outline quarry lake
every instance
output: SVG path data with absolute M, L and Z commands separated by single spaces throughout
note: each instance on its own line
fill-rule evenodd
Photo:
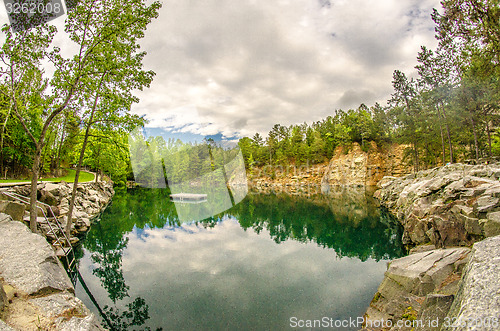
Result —
M 369 194 L 362 190 L 349 189 L 306 197 L 250 193 L 243 201 L 224 213 L 199 222 L 179 223 L 174 204 L 170 202 L 168 190 L 135 188 L 115 195 L 112 203 L 92 226 L 81 246 L 79 264 L 80 279 L 76 287 L 76 295 L 97 315 L 101 317 L 103 326 L 116 330 L 286 330 L 296 326 L 292 321 L 322 319 L 343 320 L 362 316 L 383 278 L 387 261 L 404 255 L 399 225 L 384 211 L 376 207 Z

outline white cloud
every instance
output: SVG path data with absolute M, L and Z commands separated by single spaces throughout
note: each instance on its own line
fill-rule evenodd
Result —
M 134 108 L 134 113 L 147 114 L 151 126 L 167 126 L 172 113 L 179 112 L 176 121 L 194 123 L 183 109 L 196 108 L 199 114 L 200 125 L 212 133 L 219 132 L 231 137 L 235 132 L 245 135 L 252 135 L 257 131 L 264 134 L 276 123 L 287 125 L 318 120 L 332 114 L 334 109 L 356 107 L 362 103 L 371 105 L 376 102 L 385 103 L 390 96 L 393 70 L 400 69 L 412 75 L 420 45 L 435 47 L 434 24 L 430 18 L 431 8 L 440 6 L 438 0 L 283 0 L 277 1 L 255 0 L 207 0 L 201 1 L 165 0 L 158 19 L 149 26 L 145 39 L 141 42 L 148 55 L 145 60 L 145 68 L 154 70 L 157 74 L 151 88 L 137 93 L 141 100 Z
M 172 0 L 165 3 L 158 20 L 152 24 L 143 45 L 149 54 L 146 60 L 146 66 L 158 72 L 152 88 L 140 94 L 142 101 L 134 108 L 137 113 L 147 113 L 150 118 L 161 118 L 165 109 L 175 109 L 189 104 L 197 107 L 202 118 L 227 135 L 237 132 L 244 135 L 251 135 L 257 131 L 265 134 L 275 122 L 286 125 L 318 120 L 332 113 L 332 109 L 354 107 L 362 103 L 370 105 L 376 102 L 385 103 L 391 92 L 392 73 L 396 68 L 412 73 L 420 45 L 435 46 L 433 24 L 430 18 L 431 9 L 439 5 L 439 0 L 414 1 L 370 0 L 330 1 L 330 7 L 326 1 L 310 0 L 278 1 L 250 0 L 245 1 L 213 0 L 198 2 Z

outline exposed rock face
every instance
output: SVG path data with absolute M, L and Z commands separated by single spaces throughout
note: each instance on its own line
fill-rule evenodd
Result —
M 465 269 L 463 275 L 457 295 L 448 314 L 450 321 L 456 322 L 456 326 L 443 327 L 442 330 L 494 330 L 500 328 L 500 253 L 500 236 L 495 236 L 484 240 L 475 244 L 470 255 L 470 260 Z
M 378 147 L 375 142 L 370 142 L 368 152 L 363 151 L 358 143 L 353 143 L 349 149 L 343 146 L 338 146 L 322 179 L 322 186 L 375 186 L 379 180 L 388 175 L 397 176 L 408 173 L 411 169 L 404 167 L 403 158 L 405 146 L 394 144 L 384 148 Z
M 295 195 L 308 196 L 321 193 L 321 181 L 326 168 L 326 164 L 319 164 L 311 165 L 305 164 L 298 166 L 293 165 L 285 166 L 266 166 L 259 168 L 254 168 L 247 173 L 249 187 L 257 190 L 262 193 L 285 193 Z
M 454 295 L 430 294 L 426 296 L 426 297 L 422 305 L 420 315 L 419 313 L 419 318 L 422 323 L 414 329 L 420 331 L 435 330 L 440 330 L 445 320 L 448 311 L 449 311 L 454 299 Z
M 377 185 L 379 189 L 374 196 L 400 220 L 405 230 L 403 242 L 410 245 L 432 243 L 437 247 L 450 246 L 462 246 L 469 245 L 484 238 L 500 234 L 500 163 L 488 165 L 474 165 L 455 164 L 419 172 L 415 175 L 408 175 L 400 178 L 390 177 L 384 177 Z
M 32 233 L 22 222 L 13 221 L 10 217 L 0 214 L 0 233 L 2 233 L 2 240 L 0 244 L 0 273 L 1 277 L 0 288 L 7 287 L 11 289 L 10 301 L 4 309 L 0 323 L 0 330 L 41 330 L 102 330 L 93 314 L 74 295 L 74 289 L 71 282 L 51 247 L 41 235 Z
M 440 249 L 417 253 L 390 262 L 383 281 L 380 286 L 365 315 L 367 330 L 377 330 L 377 328 L 370 328 L 370 321 L 385 320 L 391 320 L 394 326 L 401 320 L 415 318 L 419 316 L 427 319 L 431 317 L 431 309 L 435 314 L 440 312 L 440 318 L 445 317 L 451 303 L 451 296 L 457 292 L 461 273 L 466 263 L 470 248 L 451 248 L 449 249 Z M 399 330 L 396 326 L 393 330 Z

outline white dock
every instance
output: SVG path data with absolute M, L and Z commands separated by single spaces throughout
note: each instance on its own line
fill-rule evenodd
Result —
M 175 202 L 196 203 L 206 202 L 207 200 L 207 194 L 201 194 L 183 193 L 179 193 L 177 194 L 172 194 L 170 195 L 170 199 Z

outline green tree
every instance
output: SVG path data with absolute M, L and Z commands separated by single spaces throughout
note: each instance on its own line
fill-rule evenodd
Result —
M 62 56 L 58 47 L 51 44 L 57 30 L 54 26 L 43 24 L 29 30 L 24 30 L 14 34 L 6 24 L 2 30 L 5 35 L 5 41 L 0 51 L 1 67 L 1 83 L 7 86 L 7 91 L 3 92 L 9 101 L 9 108 L 19 120 L 25 132 L 35 146 L 32 167 L 32 176 L 30 200 L 30 229 L 36 232 L 36 188 L 40 170 L 41 154 L 46 142 L 47 133 L 54 119 L 67 108 L 73 98 L 85 90 L 85 83 L 106 70 L 106 64 L 100 54 L 104 51 L 109 56 L 116 52 L 119 56 L 121 51 L 128 49 L 137 50 L 136 40 L 142 37 L 146 26 L 156 15 L 160 5 L 157 1 L 148 7 L 143 0 L 135 0 L 124 2 L 116 0 L 83 0 L 67 15 L 65 31 L 78 47 L 78 52 L 68 59 Z M 40 64 L 46 59 L 54 65 L 54 74 L 48 77 Z M 42 118 L 41 130 L 35 130 L 36 126 L 31 122 L 32 117 Z
M 390 101 L 390 102 L 395 108 L 398 119 L 404 126 L 409 140 L 412 146 L 413 165 L 415 172 L 419 170 L 419 149 L 417 136 L 418 132 L 418 124 L 417 122 L 420 118 L 416 103 L 417 91 L 416 82 L 412 79 L 408 79 L 404 73 L 398 70 L 395 70 L 393 76 L 393 82 L 394 92 Z

